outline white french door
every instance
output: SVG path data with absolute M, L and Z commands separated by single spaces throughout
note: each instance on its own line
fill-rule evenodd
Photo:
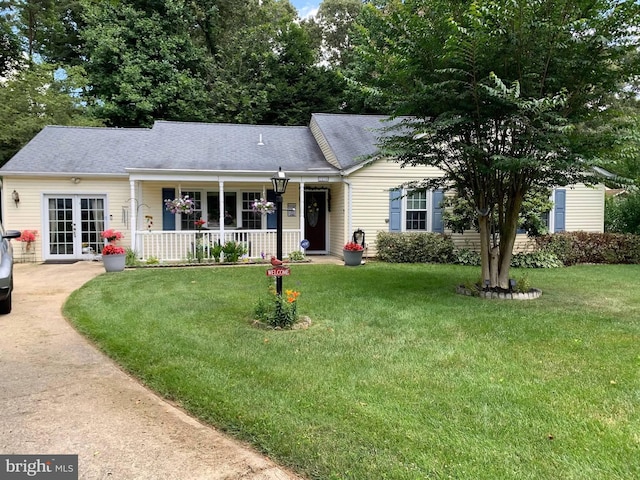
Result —
M 96 254 L 101 253 L 104 242 L 100 235 L 105 228 L 105 209 L 106 197 L 101 195 L 45 195 L 45 210 L 47 234 L 43 238 L 45 250 L 45 259 L 57 260 L 86 258 Z

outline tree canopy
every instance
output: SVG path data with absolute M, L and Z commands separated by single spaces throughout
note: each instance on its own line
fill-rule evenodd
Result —
M 17 72 L 0 85 L 0 164 L 4 163 L 44 127 L 48 125 L 101 125 L 100 121 L 87 114 L 86 109 L 80 102 L 77 96 L 78 84 L 83 83 L 82 74 L 75 69 L 70 70 L 65 78 L 56 77 L 54 66 L 46 64 L 35 64 L 28 68 Z
M 532 191 L 594 181 L 591 170 L 613 139 L 602 126 L 616 113 L 610 109 L 616 94 L 638 78 L 638 40 L 632 33 L 640 13 L 638 2 L 605 0 L 526 1 L 514 0 L 445 1 L 437 0 L 388 1 L 368 3 L 362 15 L 356 49 L 358 58 L 350 68 L 362 91 L 381 105 L 388 106 L 394 116 L 409 115 L 393 129 L 394 135 L 380 138 L 381 151 L 405 166 L 432 165 L 444 171 L 444 177 L 408 185 L 413 188 L 434 188 L 445 184 L 471 203 L 476 213 L 481 235 L 482 276 L 494 287 L 506 288 L 519 214 L 523 203 Z
M 348 111 L 352 103 L 345 100 L 345 83 L 338 67 L 324 61 L 320 38 L 326 37 L 325 32 L 299 20 L 295 9 L 288 0 L 205 0 L 201 1 L 167 0 L 0 0 L 0 77 L 12 77 L 12 81 L 26 82 L 28 70 L 59 69 L 61 78 L 74 67 L 81 67 L 84 83 L 71 93 L 70 103 L 79 109 L 65 121 L 75 123 L 85 116 L 89 119 L 100 118 L 107 125 L 120 127 L 149 126 L 156 120 L 195 121 L 305 125 L 313 112 L 331 112 Z M 339 21 L 342 40 L 360 4 L 359 0 L 327 0 L 329 6 Z M 10 103 L 21 103 L 16 89 L 3 90 Z M 333 54 L 340 56 L 337 48 L 347 48 L 336 39 Z M 16 132 L 2 132 L 5 139 Z M 342 9 L 348 9 L 351 16 L 341 14 Z M 4 151 L 15 151 L 14 143 Z

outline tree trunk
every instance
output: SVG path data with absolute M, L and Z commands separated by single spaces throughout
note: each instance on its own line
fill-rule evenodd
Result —
M 522 204 L 523 194 L 517 193 L 507 207 L 503 221 L 500 225 L 500 232 L 498 244 L 492 244 L 491 237 L 491 215 L 478 217 L 481 243 L 481 262 L 482 282 L 489 280 L 489 288 L 509 289 L 509 276 L 510 268 L 518 225 L 520 208 Z
M 490 240 L 490 227 L 489 216 L 479 216 L 478 220 L 479 224 L 480 237 L 481 271 L 481 281 L 490 280 L 491 276 L 491 272 L 490 251 L 491 247 Z
M 509 277 L 510 269 L 518 226 L 519 219 L 519 215 L 524 195 L 520 192 L 516 192 L 507 206 L 505 217 L 501 225 L 500 238 L 500 246 L 497 282 L 496 286 L 505 289 L 509 289 Z

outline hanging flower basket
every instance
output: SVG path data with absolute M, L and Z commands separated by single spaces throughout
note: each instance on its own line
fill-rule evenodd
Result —
M 260 200 L 256 200 L 252 205 L 252 211 L 263 214 L 270 214 L 274 213 L 276 208 L 274 202 L 267 201 L 263 198 L 260 198 Z
M 187 195 L 172 199 L 165 199 L 164 201 L 166 209 L 170 212 L 174 214 L 189 214 L 193 213 L 194 209 L 194 201 Z

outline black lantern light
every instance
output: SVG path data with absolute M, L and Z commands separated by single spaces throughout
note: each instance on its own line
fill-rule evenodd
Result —
M 285 193 L 289 179 L 287 178 L 285 174 L 280 167 L 278 171 L 274 175 L 271 179 L 273 186 L 276 195 L 281 195 Z
M 283 224 L 282 217 L 282 196 L 285 192 L 289 180 L 280 167 L 271 179 L 276 196 L 277 242 L 276 249 L 277 247 L 277 259 L 282 260 L 283 255 L 282 236 Z M 282 276 L 276 276 L 276 292 L 280 297 L 282 294 Z

